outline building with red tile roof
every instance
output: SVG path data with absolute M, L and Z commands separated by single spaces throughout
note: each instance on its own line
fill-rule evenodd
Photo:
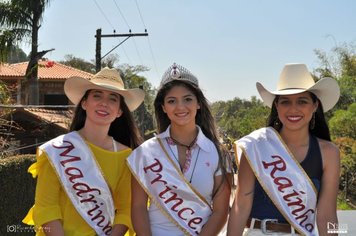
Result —
M 39 61 L 38 73 L 39 81 L 39 105 L 68 105 L 68 100 L 64 93 L 63 86 L 66 79 L 73 76 L 83 77 L 89 79 L 94 75 L 57 62 L 56 62 L 45 59 Z M 13 91 L 13 98 L 16 104 L 26 104 L 24 97 L 24 93 L 25 75 L 28 64 L 28 62 L 21 62 L 23 63 L 5 64 L 0 64 L 0 79 L 8 85 Z

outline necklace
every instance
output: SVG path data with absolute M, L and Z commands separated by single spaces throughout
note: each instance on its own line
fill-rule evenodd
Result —
M 170 137 L 173 142 L 177 145 L 187 148 L 189 150 L 194 146 L 197 140 L 198 132 L 192 142 L 188 145 L 182 143 L 177 140 L 171 136 Z
M 171 152 L 173 156 L 176 160 L 177 161 L 181 171 L 184 173 L 189 169 L 182 169 L 181 165 L 180 164 L 179 160 L 174 153 L 171 147 L 171 143 L 169 141 L 170 138 L 166 138 L 166 141 Z M 200 149 L 201 151 L 200 147 L 198 147 L 198 151 L 196 157 L 192 172 L 191 177 L 190 175 L 189 183 L 192 183 L 192 181 L 195 171 L 198 158 L 199 160 Z M 190 164 L 191 158 L 192 157 L 190 157 L 189 161 L 187 157 L 186 162 L 184 166 L 185 168 L 188 161 Z M 191 150 L 189 149 L 188 148 L 189 152 L 186 152 L 187 155 L 191 154 Z M 191 166 L 189 164 L 189 167 Z M 172 141 L 174 142 L 173 139 Z M 192 146 L 194 146 L 193 144 Z

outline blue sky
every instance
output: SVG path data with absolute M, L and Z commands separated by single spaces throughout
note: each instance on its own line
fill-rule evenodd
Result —
M 133 32 L 142 33 L 146 28 L 150 36 L 130 38 L 113 52 L 119 56 L 120 63 L 128 63 L 132 65 L 145 65 L 151 70 L 143 74 L 153 86 L 158 87 L 163 72 L 174 62 L 183 65 L 198 77 L 201 86 L 210 101 L 229 100 L 235 97 L 247 99 L 258 95 L 254 84 L 259 81 L 269 89 L 274 90 L 281 70 L 285 63 L 299 62 L 304 63 L 312 70 L 319 65 L 314 49 L 320 49 L 327 52 L 337 44 L 356 42 L 356 1 L 352 0 L 235 0 L 125 0 L 53 0 L 46 11 L 39 35 L 39 50 L 55 48 L 55 51 L 48 53 L 47 57 L 52 60 L 63 60 L 65 55 L 69 54 L 90 61 L 95 59 L 95 29 L 102 28 L 102 34 L 112 34 L 114 29 L 119 33 L 128 33 L 129 27 Z M 117 45 L 124 38 L 102 38 L 102 56 Z M 139 7 L 143 21 L 141 19 L 136 1 Z

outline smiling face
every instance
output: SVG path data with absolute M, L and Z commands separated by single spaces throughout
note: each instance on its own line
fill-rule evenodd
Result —
M 284 95 L 279 97 L 275 104 L 278 113 L 278 117 L 282 124 L 283 124 L 283 128 L 293 130 L 304 129 L 302 128 L 309 129 L 309 123 L 312 118 L 313 114 L 316 110 L 318 106 L 318 102 L 314 102 L 309 92 L 302 92 L 304 93 L 289 95 Z
M 83 100 L 81 104 L 82 108 L 86 111 L 86 124 L 91 124 L 108 126 L 118 117 L 122 114 L 120 107 L 120 96 L 116 93 L 110 91 L 102 90 L 90 90 L 87 99 Z
M 195 119 L 198 109 L 200 109 L 197 99 L 193 92 L 189 90 L 186 86 L 182 85 L 176 85 L 169 90 L 164 98 L 164 101 L 162 107 L 163 110 L 167 115 L 171 122 L 171 125 L 174 126 L 195 127 Z

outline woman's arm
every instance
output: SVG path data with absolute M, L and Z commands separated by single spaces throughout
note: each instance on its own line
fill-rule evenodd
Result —
M 252 206 L 253 200 L 253 196 L 255 184 L 255 177 L 251 168 L 244 155 L 242 155 L 239 167 L 238 176 L 238 183 L 236 196 L 232 207 L 230 211 L 230 215 L 229 217 L 227 235 L 235 236 L 238 235 L 242 235 L 247 221 L 249 217 Z
M 135 178 L 134 176 L 131 177 L 132 199 L 131 203 L 132 205 L 131 213 L 132 217 L 132 221 L 134 229 L 137 235 L 142 236 L 150 236 L 152 235 L 149 220 L 147 208 L 148 197 L 146 193 L 142 188 Z
M 121 224 L 115 224 L 113 227 L 112 231 L 110 235 L 113 236 L 124 236 L 128 229 L 129 228 L 125 225 Z
M 317 210 L 317 224 L 319 232 L 319 235 L 331 235 L 327 233 L 327 223 L 338 223 L 336 208 L 337 208 L 337 197 L 339 184 L 340 164 L 340 154 L 338 148 L 333 144 L 329 142 L 324 141 L 320 141 L 321 150 L 323 159 L 323 174 L 321 184 L 321 188 L 318 199 Z
M 228 179 L 231 179 L 231 175 L 228 173 L 227 178 L 222 175 L 214 177 L 214 193 L 217 189 L 217 192 L 213 200 L 213 210 L 211 215 L 208 220 L 203 227 L 199 235 L 201 236 L 210 235 L 217 235 L 225 225 L 227 218 L 229 206 L 229 200 L 231 188 L 230 187 L 231 183 L 229 183 Z
M 42 225 L 43 228 L 41 229 L 45 234 L 47 236 L 65 236 L 62 224 L 60 220 L 54 220 L 49 222 L 48 222 Z

